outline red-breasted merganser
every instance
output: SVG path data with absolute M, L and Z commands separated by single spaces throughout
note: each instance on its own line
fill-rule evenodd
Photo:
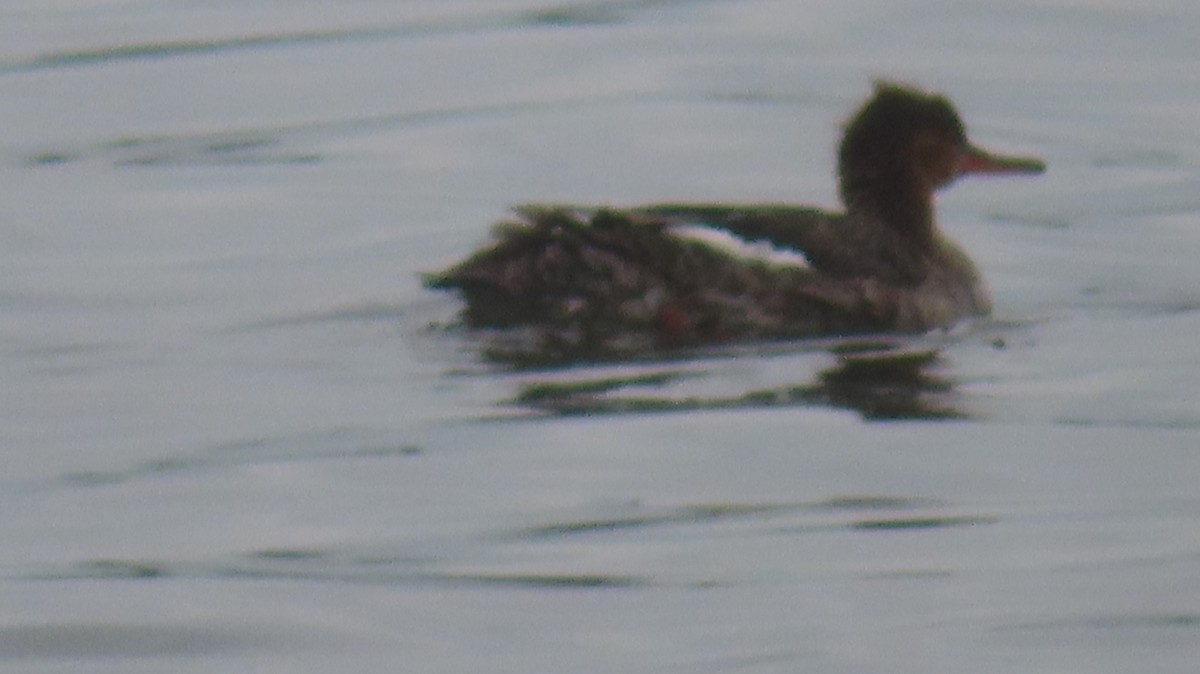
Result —
M 839 152 L 838 178 L 845 214 L 794 205 L 651 205 L 622 210 L 529 205 L 515 210 L 521 220 L 499 225 L 494 244 L 444 272 L 425 278 L 429 288 L 457 288 L 466 300 L 465 321 L 471 327 L 525 327 L 544 356 L 570 358 L 623 353 L 665 345 L 689 345 L 741 340 L 863 334 L 886 331 L 916 333 L 948 327 L 967 316 L 986 315 L 991 309 L 986 289 L 969 257 L 939 231 L 934 218 L 933 193 L 962 175 L 980 173 L 1041 173 L 1046 167 L 1040 159 L 994 155 L 971 145 L 955 107 L 944 96 L 882 81 L 847 125 Z M 698 226 L 750 242 L 761 241 L 804 257 L 791 265 L 739 254 L 696 234 Z

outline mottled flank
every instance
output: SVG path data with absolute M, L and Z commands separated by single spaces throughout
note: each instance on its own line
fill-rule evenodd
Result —
M 933 191 L 968 173 L 1039 172 L 1045 167 L 1038 160 L 994 156 L 970 145 L 957 112 L 946 98 L 883 82 L 849 124 L 839 154 L 839 178 L 847 212 L 840 214 L 794 205 L 655 205 L 623 210 L 528 205 L 517 210 L 518 219 L 497 226 L 495 244 L 451 268 L 426 279 L 428 287 L 460 290 L 466 302 L 464 322 L 472 328 L 517 328 L 522 341 L 514 350 L 546 360 L 632 355 L 661 347 L 888 331 L 917 332 L 948 327 L 966 316 L 988 314 L 991 302 L 970 258 L 940 233 L 933 216 Z M 765 242 L 808 262 L 798 266 L 736 253 L 695 234 L 696 227 L 722 232 L 747 242 Z
M 888 325 L 887 306 L 869 285 L 853 279 L 835 283 L 817 283 L 819 277 L 809 269 L 743 260 L 703 242 L 670 235 L 668 221 L 602 209 L 586 220 L 567 210 L 523 210 L 521 221 L 503 224 L 498 243 L 448 271 L 428 279 L 431 288 L 458 288 L 466 300 L 465 320 L 473 327 L 530 327 L 536 332 L 538 349 L 565 357 L 610 354 L 659 347 L 739 339 L 805 336 L 821 332 L 831 327 L 851 333 L 879 329 Z

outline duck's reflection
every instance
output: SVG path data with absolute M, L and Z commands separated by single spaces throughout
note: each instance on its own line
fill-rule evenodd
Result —
M 856 411 L 865 420 L 946 419 L 970 418 L 956 403 L 954 382 L 943 374 L 937 350 L 870 350 L 844 349 L 834 353 L 836 365 L 820 372 L 808 381 L 792 385 L 715 394 L 687 393 L 683 381 L 706 376 L 704 371 L 681 368 L 627 375 L 547 381 L 526 380 L 511 403 L 544 414 L 556 416 L 588 416 L 612 414 L 752 408 L 822 406 Z
M 809 388 L 810 401 L 834 407 L 855 410 L 868 420 L 931 419 L 946 419 L 967 418 L 967 414 L 954 406 L 954 382 L 938 373 L 938 354 L 932 351 L 841 357 L 838 366 L 822 372 L 817 383 Z

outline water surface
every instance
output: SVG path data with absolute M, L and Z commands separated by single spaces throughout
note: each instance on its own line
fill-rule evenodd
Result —
M 1200 655 L 1199 361 L 1193 336 L 1200 331 L 1200 12 L 1190 3 L 1017 2 L 998 6 L 915 0 L 894 3 L 677 0 L 567 3 L 519 0 L 314 4 L 75 0 L 0 8 L 0 432 L 6 469 L 0 477 L 0 669 L 15 671 L 330 671 L 645 672 L 1192 672 Z M 913 81 L 950 93 L 981 145 L 1043 156 L 1051 169 L 1038 179 L 963 181 L 939 200 L 942 225 L 973 254 L 993 289 L 995 320 L 904 343 L 906 364 L 866 370 L 829 343 L 766 345 L 552 370 L 503 368 L 482 358 L 476 341 L 452 327 L 456 299 L 422 290 L 418 278 L 487 241 L 487 226 L 516 203 L 797 200 L 835 206 L 832 160 L 838 125 L 877 75 Z

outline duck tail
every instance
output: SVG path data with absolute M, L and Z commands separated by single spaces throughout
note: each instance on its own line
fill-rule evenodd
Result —
M 566 318 L 563 314 L 586 308 L 597 309 L 610 303 L 629 285 L 641 284 L 647 241 L 662 237 L 662 226 L 612 210 L 590 211 L 560 207 L 526 206 L 515 209 L 516 219 L 499 222 L 493 229 L 494 244 L 448 269 L 423 278 L 428 288 L 458 290 L 466 302 L 465 318 L 470 325 L 481 327 L 499 327 Z

